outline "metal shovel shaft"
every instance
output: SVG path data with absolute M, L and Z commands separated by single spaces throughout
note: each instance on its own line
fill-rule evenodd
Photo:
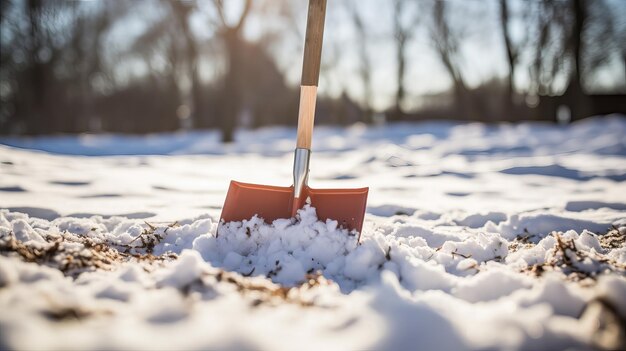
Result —
M 311 150 L 303 148 L 296 148 L 294 153 L 293 176 L 293 182 L 294 186 L 293 195 L 294 199 L 291 214 L 292 217 L 295 216 L 298 209 L 299 200 L 303 195 L 303 191 L 308 182 L 309 167 Z

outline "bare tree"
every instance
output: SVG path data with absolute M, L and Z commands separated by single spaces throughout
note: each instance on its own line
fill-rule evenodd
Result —
M 214 4 L 217 14 L 218 35 L 223 43 L 226 50 L 227 71 L 224 77 L 221 101 L 223 105 L 220 117 L 220 126 L 223 142 L 232 142 L 234 139 L 234 132 L 239 114 L 242 106 L 242 88 L 245 83 L 242 75 L 245 65 L 244 48 L 245 42 L 242 36 L 243 27 L 250 12 L 252 5 L 252 0 L 246 0 L 242 11 L 238 18 L 234 24 L 229 24 L 227 20 L 223 0 L 214 0 Z
M 619 34 L 615 30 L 611 9 L 604 0 L 594 1 L 592 7 L 588 1 L 580 0 L 569 0 L 565 1 L 547 1 L 537 3 L 533 11 L 533 17 L 527 22 L 532 23 L 536 26 L 532 50 L 534 57 L 530 67 L 532 90 L 539 95 L 552 95 L 561 93 L 565 90 L 572 92 L 576 91 L 583 92 L 587 89 L 588 81 L 598 68 L 610 61 L 612 55 L 619 56 L 621 51 L 626 47 L 619 39 Z M 555 83 L 558 77 L 564 77 L 567 83 L 566 87 L 558 87 Z
M 572 14 L 572 23 L 567 37 L 566 38 L 566 49 L 570 52 L 572 59 L 571 72 L 568 86 L 566 93 L 570 92 L 577 95 L 582 93 L 582 56 L 583 52 L 582 41 L 583 30 L 588 16 L 588 12 L 584 3 L 583 0 L 570 0 L 570 11 Z
M 619 57 L 624 45 L 620 43 L 613 22 L 614 15 L 608 5 L 602 0 L 591 2 L 583 0 L 568 0 L 566 1 L 545 1 L 534 4 L 533 17 L 529 22 L 535 25 L 535 40 L 532 47 L 534 58 L 529 68 L 531 85 L 529 90 L 538 96 L 557 95 L 564 95 L 563 103 L 569 106 L 574 120 L 590 114 L 589 85 L 595 72 L 614 57 Z M 565 85 L 558 83 L 564 81 Z
M 429 27 L 430 38 L 441 61 L 444 67 L 448 73 L 453 83 L 453 87 L 455 106 L 455 113 L 459 115 L 465 114 L 468 119 L 473 112 L 468 95 L 468 90 L 460 68 L 461 57 L 460 50 L 461 33 L 452 30 L 448 16 L 447 2 L 441 1 L 434 1 L 432 8 L 432 23 Z
M 529 88 L 530 92 L 539 96 L 553 94 L 555 90 L 554 83 L 560 72 L 560 68 L 563 63 L 563 55 L 558 54 L 565 50 L 564 33 L 567 23 L 567 12 L 565 11 L 561 2 L 545 2 L 530 3 L 529 6 L 533 6 L 532 17 L 528 19 L 527 23 L 533 24 L 535 28 L 533 37 L 535 38 L 532 49 L 533 53 L 533 59 L 529 69 L 530 81 L 531 85 Z
M 77 22 L 74 27 L 71 43 L 73 55 L 73 65 L 76 69 L 74 76 L 70 78 L 77 89 L 74 93 L 78 100 L 76 104 L 80 113 L 74 115 L 73 127 L 72 132 L 78 132 L 86 130 L 99 131 L 101 122 L 95 107 L 96 93 L 92 82 L 95 77 L 102 76 L 106 69 L 103 64 L 104 50 L 104 38 L 115 21 L 115 17 L 126 9 L 118 4 L 107 6 L 101 6 L 93 9 L 82 10 L 84 13 L 76 15 Z M 75 8 L 77 12 L 81 8 Z
M 406 96 L 406 86 L 405 78 L 407 66 L 407 54 L 408 44 L 414 34 L 418 20 L 417 13 L 414 8 L 407 6 L 415 3 L 407 0 L 394 0 L 393 5 L 393 32 L 396 43 L 396 52 L 395 52 L 397 67 L 396 73 L 397 87 L 395 98 L 393 117 L 395 119 L 402 119 L 403 113 L 402 104 Z
M 572 58 L 571 73 L 567 91 L 589 92 L 591 77 L 596 71 L 613 58 L 619 58 L 626 48 L 626 44 L 620 40 L 620 35 L 617 31 L 614 24 L 614 15 L 611 9 L 604 0 L 591 2 L 583 0 L 569 0 L 569 10 L 572 18 L 566 48 Z
M 186 7 L 174 11 L 174 3 L 161 3 L 160 9 L 163 13 L 160 17 L 149 24 L 146 29 L 133 43 L 120 58 L 121 62 L 130 58 L 141 61 L 148 69 L 145 75 L 133 79 L 131 86 L 124 88 L 118 84 L 119 93 L 123 96 L 124 90 L 128 90 L 128 96 L 136 94 L 137 103 L 143 99 L 147 89 L 158 98 L 158 103 L 164 105 L 146 129 L 161 131 L 177 129 L 181 126 L 176 111 L 187 99 L 188 91 L 182 87 L 183 77 L 188 77 L 191 84 L 190 90 L 192 94 L 196 88 L 193 84 L 193 51 L 196 46 L 194 39 L 186 37 L 185 31 L 187 11 L 192 11 L 186 4 L 181 4 Z M 140 129 L 136 125 L 143 122 L 145 116 L 136 116 L 132 121 L 120 120 L 117 115 L 109 118 L 124 126 L 122 130 L 131 130 Z M 140 11 L 145 3 L 135 2 L 131 4 L 140 8 L 134 8 Z M 127 111 L 114 111 L 113 113 L 123 116 L 127 115 Z M 155 114 L 150 109 L 155 106 L 146 107 L 144 114 L 148 113 Z M 198 111 L 192 111 L 195 102 L 192 95 L 190 113 Z M 165 65 L 155 65 L 155 61 L 165 61 Z M 188 48 L 191 40 L 192 49 Z
M 3 34 L 2 39 L 2 79 L 8 89 L 2 94 L 2 104 L 9 107 L 2 107 L 2 130 L 34 134 L 54 132 L 73 132 L 85 130 L 89 127 L 94 116 L 93 102 L 95 97 L 91 80 L 104 70 L 101 58 L 103 38 L 113 23 L 113 17 L 108 7 L 72 2 L 49 2 L 33 0 L 26 2 L 3 2 L 1 24 Z
M 199 55 L 198 44 L 191 30 L 190 21 L 191 14 L 196 10 L 196 3 L 177 1 L 170 1 L 169 3 L 176 18 L 178 26 L 182 32 L 186 48 L 186 61 L 187 73 L 191 84 L 191 103 L 190 114 L 191 118 L 196 120 L 196 122 L 207 120 L 206 112 L 204 108 L 203 97 L 198 67 Z M 177 55 L 172 49 L 171 56 Z
M 509 73 L 507 81 L 507 89 L 505 97 L 505 110 L 509 113 L 514 113 L 514 107 L 515 103 L 514 99 L 515 87 L 515 76 L 516 68 L 521 50 L 521 45 L 515 45 L 512 38 L 509 26 L 510 26 L 509 0 L 500 0 L 500 23 L 502 30 L 502 34 L 505 46 Z
M 22 105 L 26 117 L 27 129 L 29 133 L 35 134 L 39 134 L 49 127 L 50 119 L 43 119 L 47 95 L 46 86 L 52 69 L 51 64 L 53 58 L 51 54 L 48 60 L 42 59 L 38 54 L 44 51 L 46 30 L 43 25 L 41 18 L 46 10 L 41 1 L 29 1 L 26 7 L 26 11 L 29 27 L 28 35 L 27 54 L 29 65 L 25 73 L 26 79 L 24 83 L 26 83 L 28 93 L 27 102 Z
M 360 63 L 359 68 L 359 73 L 363 87 L 363 99 L 364 119 L 366 123 L 372 123 L 373 117 L 373 111 L 372 104 L 373 96 L 371 78 L 372 66 L 368 50 L 369 36 L 362 12 L 359 6 L 359 2 L 349 1 L 347 4 L 350 15 L 356 31 L 357 37 L 356 44 Z

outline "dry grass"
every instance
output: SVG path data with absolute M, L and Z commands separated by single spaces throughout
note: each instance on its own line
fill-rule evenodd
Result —
M 66 232 L 56 234 L 45 235 L 46 243 L 21 242 L 12 232 L 0 238 L 0 254 L 18 257 L 24 261 L 48 266 L 60 270 L 64 275 L 76 278 L 82 273 L 100 270 L 114 270 L 124 263 L 131 262 L 141 263 L 144 270 L 149 272 L 155 268 L 157 264 L 177 259 L 177 255 L 169 252 L 162 255 L 153 255 L 154 249 L 166 236 L 168 229 L 178 225 L 175 223 L 160 227 L 146 222 L 146 227 L 141 234 L 126 245 L 108 242 Z M 203 272 L 201 277 L 178 289 L 182 295 L 188 296 L 195 292 L 202 293 L 209 291 L 215 282 L 233 285 L 240 294 L 250 297 L 251 306 L 274 305 L 285 302 L 297 304 L 301 306 L 313 306 L 314 302 L 305 296 L 307 292 L 317 287 L 330 284 L 319 272 L 310 272 L 300 284 L 290 287 L 274 284 L 270 280 L 251 276 L 254 270 L 245 275 L 218 269 Z M 54 320 L 77 320 L 90 316 L 86 311 L 69 308 L 61 308 L 52 311 L 46 316 Z M 277 263 L 275 270 L 269 272 L 266 278 L 270 278 L 281 270 L 281 266 Z
M 552 249 L 548 252 L 548 258 L 545 263 L 530 265 L 524 271 L 540 277 L 544 272 L 549 271 L 562 273 L 568 280 L 588 284 L 592 284 L 601 274 L 611 273 L 626 274 L 626 265 L 620 263 L 605 255 L 594 250 L 590 251 L 584 251 L 579 249 L 574 240 L 565 238 L 557 232 L 550 234 L 555 237 L 556 243 Z M 602 243 L 603 238 L 599 239 Z M 616 241 L 610 241 L 612 244 Z M 622 239 L 621 245 L 624 244 Z
M 603 248 L 608 249 L 613 249 L 622 247 L 626 246 L 626 235 L 620 233 L 618 228 L 614 227 L 603 235 L 599 237 L 600 244 Z

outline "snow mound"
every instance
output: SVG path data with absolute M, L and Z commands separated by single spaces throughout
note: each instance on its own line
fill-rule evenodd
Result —
M 356 235 L 338 227 L 334 220 L 318 221 L 313 207 L 305 206 L 295 219 L 281 219 L 269 224 L 256 217 L 241 222 L 217 223 L 207 216 L 177 223 L 155 224 L 117 217 L 59 218 L 51 222 L 0 209 L 0 251 L 0 296 L 3 312 L 0 318 L 0 328 L 10 331 L 1 342 L 19 348 L 140 349 L 148 345 L 189 348 L 206 347 L 288 349 L 305 338 L 312 349 L 340 345 L 350 348 L 366 347 L 404 349 L 418 341 L 427 349 L 459 350 L 501 347 L 517 349 L 585 348 L 594 345 L 594 326 L 579 317 L 593 301 L 606 301 L 614 309 L 604 313 L 623 313 L 626 307 L 618 292 L 626 290 L 626 247 L 609 238 L 621 236 L 622 225 L 601 237 L 588 231 L 556 232 L 542 236 L 535 245 L 526 238 L 506 239 L 510 235 L 484 232 L 465 227 L 453 234 L 446 218 L 424 220 L 415 218 L 421 224 L 412 236 L 410 228 L 400 232 L 383 224 L 364 232 L 359 244 Z M 421 230 L 439 234 L 444 243 L 433 245 L 419 235 Z M 295 318 L 306 320 L 308 338 L 302 335 L 302 325 L 290 322 Z M 110 338 L 95 337 L 104 331 Z M 501 333 L 486 332 L 504 327 Z M 40 337 L 28 338 L 36 330 Z M 483 220 L 476 214 L 471 222 Z M 440 220 L 440 225 L 424 223 Z
M 312 165 L 311 179 L 322 188 L 371 187 L 361 240 L 331 221 L 319 221 L 313 207 L 304 207 L 295 218 L 266 223 L 258 216 L 239 222 L 221 223 L 217 220 L 230 178 L 255 183 L 289 184 L 295 130 L 282 127 L 238 132 L 236 143 L 221 146 L 215 132 L 179 133 L 141 137 L 102 135 L 29 138 L 0 138 L 0 199 L 0 349 L 129 350 L 162 349 L 346 350 L 357 349 L 490 350 L 625 349 L 626 235 L 625 191 L 626 117 L 610 116 L 577 122 L 567 126 L 530 123 L 492 125 L 439 122 L 339 129 L 326 127 L 316 129 Z

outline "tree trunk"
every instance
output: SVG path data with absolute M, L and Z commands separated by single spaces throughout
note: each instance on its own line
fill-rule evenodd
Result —
M 364 122 L 370 124 L 373 122 L 372 94 L 371 79 L 371 64 L 367 49 L 367 43 L 368 41 L 366 29 L 362 19 L 359 13 L 359 6 L 352 6 L 351 10 L 353 19 L 358 36 L 358 49 L 360 61 L 360 73 L 364 91 L 363 96 Z
M 572 113 L 572 120 L 577 120 L 587 116 L 589 108 L 589 102 L 587 97 L 583 90 L 582 63 L 582 56 L 583 52 L 582 43 L 582 34 L 587 16 L 586 8 L 583 0 L 571 0 L 572 11 L 574 16 L 574 19 L 571 30 L 569 44 L 572 54 L 573 64 L 567 89 L 564 94 Z
M 396 56 L 398 65 L 397 68 L 397 88 L 395 100 L 395 119 L 398 120 L 402 119 L 404 112 L 402 106 L 401 106 L 406 94 L 406 91 L 404 83 L 404 79 L 406 68 L 406 62 L 404 53 L 406 40 L 403 36 L 402 38 L 398 39 Z
M 223 37 L 226 48 L 228 60 L 228 70 L 225 76 L 223 95 L 221 101 L 223 108 L 220 118 L 220 127 L 222 135 L 222 142 L 226 143 L 234 141 L 234 133 L 242 102 L 243 74 L 244 67 L 242 54 L 243 44 L 239 31 L 231 28 L 225 30 Z
M 50 130 L 50 119 L 43 117 L 44 110 L 45 90 L 45 68 L 43 63 L 41 63 L 38 56 L 39 54 L 42 33 L 41 32 L 41 19 L 42 3 L 38 0 L 29 0 L 27 6 L 30 29 L 29 57 L 30 65 L 27 72 L 28 78 L 28 94 L 29 98 L 24 102 L 26 103 L 25 110 L 27 111 L 26 128 L 28 134 L 40 134 L 47 130 Z
M 500 0 L 500 17 L 503 37 L 507 55 L 507 60 L 509 68 L 509 73 L 507 81 L 507 88 L 505 96 L 504 113 L 514 114 L 515 103 L 514 102 L 514 80 L 516 60 L 517 55 L 514 51 L 512 42 L 510 36 L 509 28 L 508 0 Z
M 572 41 L 575 63 L 574 70 L 574 76 L 572 80 L 578 87 L 582 91 L 582 42 L 581 38 L 585 21 L 587 15 L 583 0 L 574 0 L 573 4 L 575 17 L 573 26 Z
M 435 1 L 433 9 L 433 16 L 435 23 L 434 30 L 431 34 L 441 61 L 450 76 L 453 84 L 454 104 L 453 111 L 455 115 L 453 118 L 460 118 L 465 115 L 464 119 L 475 119 L 481 117 L 476 115 L 473 102 L 470 98 L 468 90 L 461 73 L 456 59 L 459 55 L 458 50 L 457 37 L 451 32 L 445 8 L 446 4 L 442 1 Z
M 192 103 L 190 116 L 192 119 L 192 125 L 198 124 L 201 125 L 205 125 L 209 124 L 206 120 L 202 95 L 201 86 L 197 64 L 198 60 L 198 51 L 196 43 L 192 35 L 187 19 L 186 23 L 183 27 L 188 54 L 187 61 L 188 59 L 188 73 L 191 80 L 191 93 Z
M 401 18 L 404 7 L 403 1 L 396 1 L 394 7 L 394 34 L 396 41 L 396 55 L 397 69 L 396 71 L 397 87 L 395 98 L 394 110 L 391 117 L 395 120 L 402 120 L 404 117 L 404 112 L 402 107 L 402 103 L 405 98 L 406 92 L 405 84 L 404 80 L 406 68 L 406 54 L 405 56 L 407 38 L 407 34 L 402 24 Z
M 191 82 L 191 97 L 190 116 L 192 125 L 205 127 L 209 125 L 206 119 L 200 80 L 197 64 L 198 62 L 198 48 L 190 27 L 190 15 L 194 9 L 194 5 L 178 1 L 172 1 L 170 4 L 178 20 L 178 24 L 183 34 L 187 51 L 185 59 L 187 61 L 188 75 Z

